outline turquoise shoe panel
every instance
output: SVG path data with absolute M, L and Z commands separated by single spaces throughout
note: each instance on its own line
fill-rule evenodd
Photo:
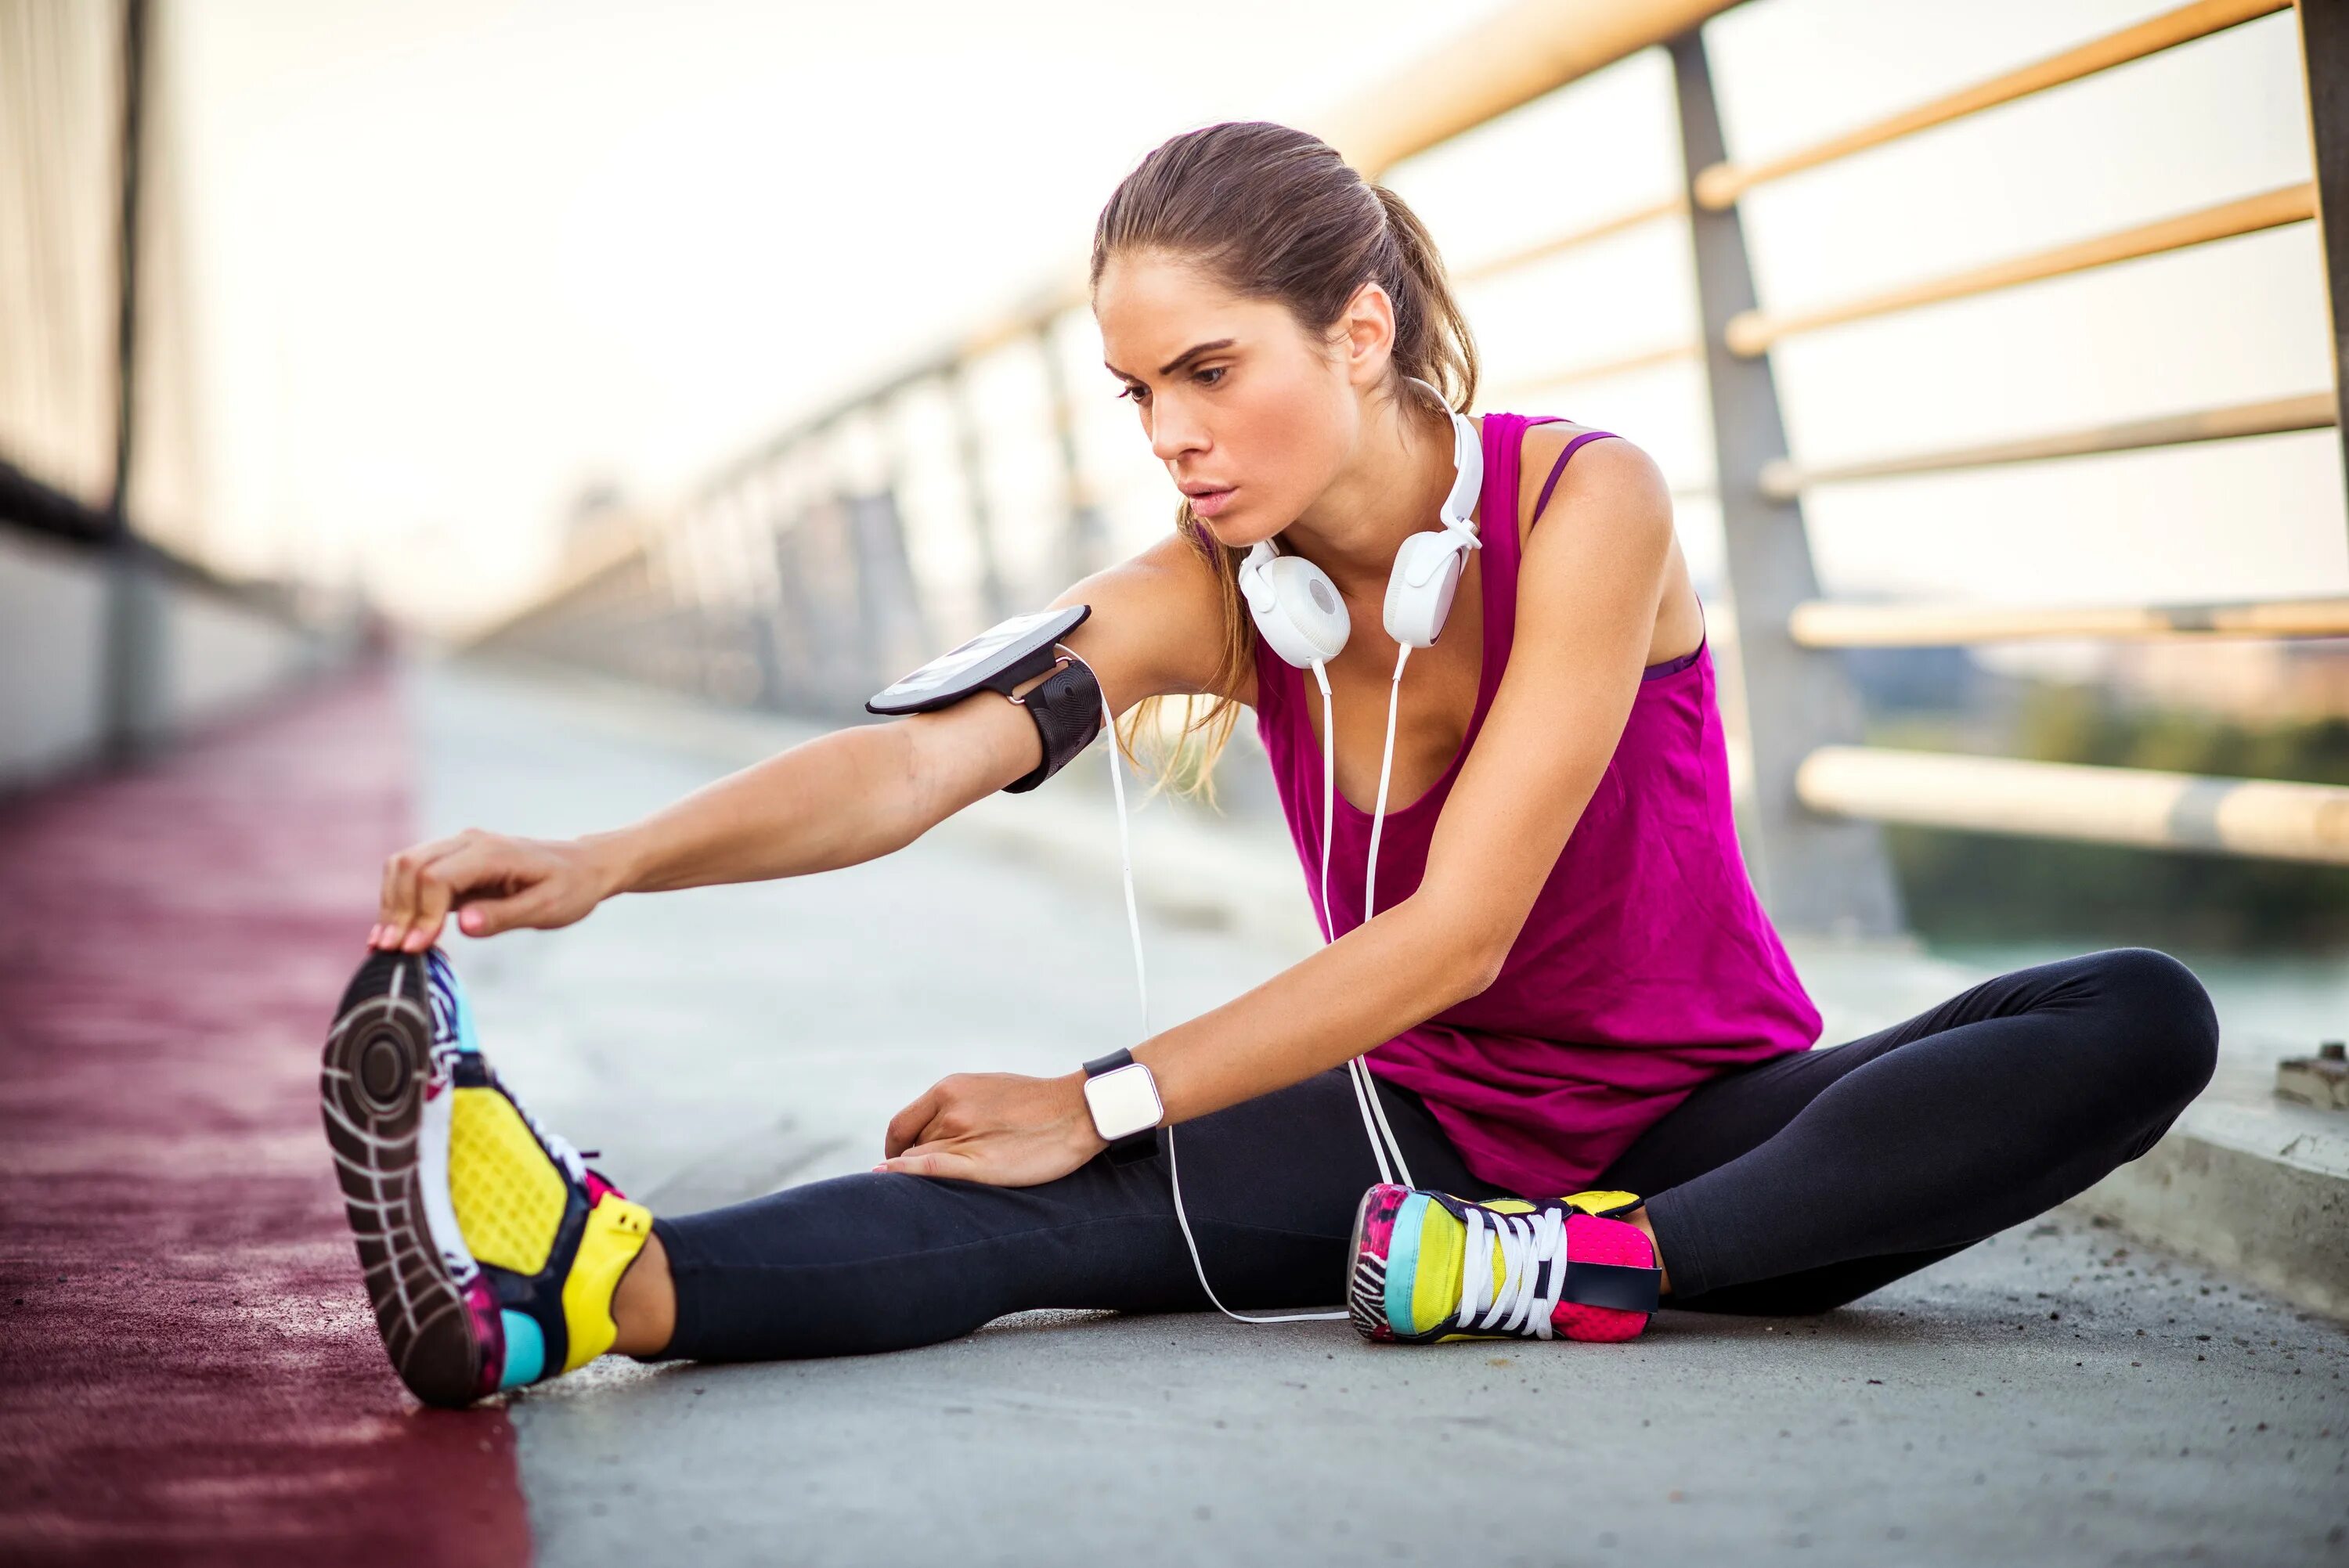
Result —
M 504 1334 L 504 1358 L 499 1384 L 501 1390 L 524 1386 L 539 1379 L 545 1367 L 545 1348 L 543 1334 L 540 1325 L 530 1315 L 507 1308 L 501 1313 Z
M 1400 1336 L 1413 1333 L 1414 1290 L 1418 1269 L 1419 1251 L 1429 1199 L 1423 1193 L 1413 1192 L 1397 1211 L 1390 1241 L 1385 1280 L 1385 1310 L 1391 1328 Z

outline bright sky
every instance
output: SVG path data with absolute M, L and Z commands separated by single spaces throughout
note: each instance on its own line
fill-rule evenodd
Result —
M 418 0 L 394 6 L 208 0 L 167 10 L 181 106 L 214 552 L 233 566 L 368 576 L 398 606 L 461 620 L 523 595 L 551 562 L 561 508 L 583 483 L 607 478 L 652 500 L 1081 259 L 1094 214 L 1121 175 L 1167 134 L 1221 118 L 1303 123 L 1490 9 L 1492 0 L 1195 0 L 1177 9 L 1088 4 L 647 5 Z M 2307 179 L 2310 156 L 2290 14 L 1752 195 L 1746 213 L 1765 301 L 1816 304 Z M 1776 356 L 1795 450 L 1812 460 L 1900 451 L 2330 387 L 2317 241 L 2306 225 L 1789 343 Z M 1814 543 L 1829 589 L 2024 599 L 2174 598 L 2349 591 L 2339 444 L 2330 432 L 1940 480 L 1843 487 L 1812 498 Z M 1790 147 L 2168 8 L 2162 0 L 1755 0 L 1708 29 L 1733 150 L 1751 156 Z M 1395 171 L 1456 263 L 1664 194 L 1678 160 L 1665 64 L 1652 51 Z M 1694 309 L 1682 232 L 1661 224 L 1470 294 L 1495 389 L 1691 334 Z M 1484 403 L 1572 416 L 1631 435 L 1692 490 L 1710 482 L 1701 387 L 1687 368 Z M 1076 387 L 1127 544 L 1165 525 L 1173 500 L 1104 371 Z M 1717 516 L 1700 496 L 1682 505 L 1682 531 L 1701 572 L 1718 560 Z

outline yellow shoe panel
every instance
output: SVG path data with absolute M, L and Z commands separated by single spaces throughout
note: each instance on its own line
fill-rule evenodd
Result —
M 1466 1228 L 1440 1204 L 1429 1200 L 1421 1222 L 1411 1298 L 1413 1319 L 1409 1332 L 1426 1333 L 1456 1307 L 1460 1292 Z
M 645 1207 L 608 1193 L 588 1215 L 574 1264 L 564 1283 L 562 1298 L 569 1345 L 564 1371 L 573 1370 L 607 1351 L 616 1337 L 616 1326 L 611 1313 L 611 1302 L 622 1274 L 639 1253 L 649 1233 L 652 1215 Z
M 1571 1207 L 1584 1213 L 1600 1217 L 1619 1217 L 1622 1212 L 1639 1206 L 1643 1202 L 1637 1193 L 1614 1190 L 1588 1190 L 1567 1195 L 1563 1201 Z
M 543 1271 L 566 1209 L 567 1187 L 561 1172 L 539 1145 L 514 1107 L 503 1095 L 488 1088 L 457 1088 L 452 1105 L 449 1167 L 450 1196 L 466 1244 L 478 1262 L 530 1275 Z

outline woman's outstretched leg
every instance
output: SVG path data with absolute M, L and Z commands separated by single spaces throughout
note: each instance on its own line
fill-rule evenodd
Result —
M 2187 966 L 2155 949 L 2125 946 L 2029 967 L 1990 979 L 1901 1024 L 1835 1047 L 1780 1057 L 1705 1084 L 1642 1136 L 1600 1179 L 1603 1184 L 1649 1194 L 1644 1214 L 1659 1240 L 1675 1307 L 1769 1313 L 1826 1310 L 2044 1212 L 2150 1148 L 2212 1076 L 2219 1027 L 2208 994 Z
M 1240 1310 L 1334 1305 L 1344 1294 L 1349 1235 L 1362 1194 L 1379 1173 L 1343 1068 L 1160 1132 L 1161 1158 L 1122 1167 L 1101 1156 L 1058 1181 L 1022 1188 L 887 1172 L 842 1176 L 702 1213 L 657 1219 L 587 1167 L 568 1143 L 531 1118 L 488 1065 L 455 975 L 438 950 L 371 954 L 346 994 L 325 1051 L 321 1104 L 377 1320 L 395 1370 L 427 1403 L 458 1405 L 561 1374 L 614 1348 L 648 1358 L 755 1359 L 878 1351 L 954 1338 L 1003 1314 L 1035 1307 L 1194 1310 L 1209 1306 L 1177 1224 L 1168 1180 L 1172 1142 L 1192 1233 L 1219 1296 Z M 1415 1173 L 1462 1192 L 1484 1191 L 1416 1095 L 1381 1082 L 1380 1100 Z
M 626 1347 L 647 1359 L 751 1360 L 885 1351 L 955 1338 L 1008 1313 L 1048 1307 L 1159 1311 L 1211 1310 L 1174 1215 L 1163 1130 L 1159 1158 L 1120 1167 L 1102 1155 L 1054 1181 L 1017 1188 L 898 1173 L 861 1172 L 808 1183 L 715 1211 L 656 1220 L 653 1230 L 673 1285 L 674 1333 L 655 1348 Z M 1343 1068 L 1174 1127 L 1173 1133 L 1185 1212 L 1216 1295 L 1235 1310 L 1274 1312 L 1338 1305 L 1345 1285 L 1351 1226 L 1363 1192 L 1380 1175 Z M 1469 1174 L 1423 1103 L 1408 1091 L 1381 1082 L 1379 1095 L 1416 1177 L 1461 1192 L 1495 1191 Z

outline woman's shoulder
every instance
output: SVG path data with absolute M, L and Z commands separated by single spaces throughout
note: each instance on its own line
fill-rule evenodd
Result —
M 1553 515 L 1571 505 L 1616 499 L 1642 502 L 1661 497 L 1669 508 L 1669 489 L 1654 459 L 1632 439 L 1598 427 L 1559 418 L 1524 427 L 1521 441 L 1517 517 L 1520 548 L 1527 542 L 1539 517 Z M 1578 437 L 1598 434 L 1606 438 L 1586 441 L 1575 452 L 1543 506 L 1542 494 L 1559 459 Z
M 1251 641 L 1234 637 L 1234 620 L 1246 631 L 1246 619 L 1221 554 L 1175 530 L 1069 590 L 1072 597 L 1091 589 L 1091 596 L 1105 602 L 1151 649 L 1150 660 L 1161 690 L 1167 695 L 1194 695 L 1226 698 L 1252 705 L 1257 695 Z

